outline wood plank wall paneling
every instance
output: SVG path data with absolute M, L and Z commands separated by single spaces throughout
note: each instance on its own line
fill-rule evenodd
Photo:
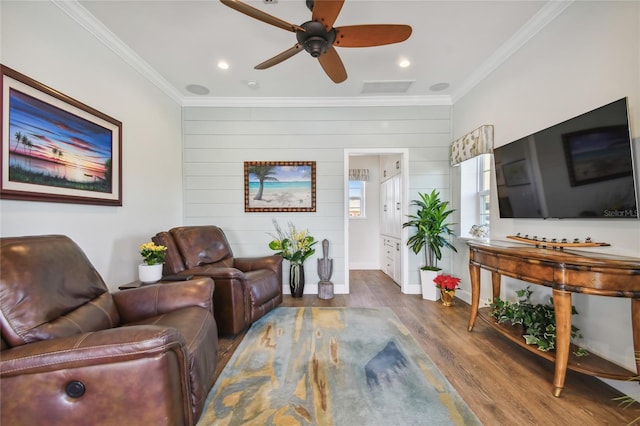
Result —
M 332 107 L 302 108 L 242 107 L 234 108 L 212 107 L 184 107 L 183 115 L 184 224 L 189 225 L 214 224 L 224 229 L 236 256 L 254 256 L 272 253 L 267 247 L 273 231 L 272 219 L 277 219 L 282 227 L 290 221 L 300 228 L 306 228 L 319 240 L 326 238 L 331 242 L 330 256 L 334 261 L 333 281 L 337 287 L 345 284 L 344 197 L 344 149 L 378 149 L 401 148 L 409 150 L 409 199 L 417 198 L 417 193 L 438 189 L 447 200 L 450 192 L 449 144 L 451 140 L 451 106 L 409 106 L 404 107 Z M 243 193 L 243 161 L 311 161 L 317 161 L 317 211 L 313 213 L 245 213 Z M 314 291 L 317 278 L 315 256 L 305 266 L 309 291 Z M 408 268 L 416 270 L 420 260 L 411 253 Z M 410 283 L 419 284 L 417 273 L 411 275 Z

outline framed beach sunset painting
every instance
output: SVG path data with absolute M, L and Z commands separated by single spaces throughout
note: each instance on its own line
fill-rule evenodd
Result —
M 122 123 L 84 104 L 7 67 L 0 65 L 2 105 L 0 165 L 1 171 L 0 198 L 20 200 L 122 206 L 122 162 L 121 153 Z
M 244 188 L 245 212 L 316 212 L 316 162 L 307 161 L 281 162 L 244 162 Z

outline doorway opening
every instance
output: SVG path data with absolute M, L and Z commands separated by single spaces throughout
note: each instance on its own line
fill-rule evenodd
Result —
M 349 270 L 381 270 L 391 277 L 400 287 L 404 294 L 407 289 L 407 279 L 408 259 L 406 245 L 407 231 L 400 226 L 407 214 L 408 184 L 408 148 L 373 148 L 369 149 L 344 149 L 344 230 L 345 252 L 345 280 L 347 294 L 349 290 Z M 367 169 L 369 178 L 364 184 L 363 196 L 358 200 L 350 193 L 349 174 L 355 170 Z M 350 213 L 358 203 L 364 213 L 359 217 Z M 389 193 L 387 187 L 393 187 L 393 198 Z

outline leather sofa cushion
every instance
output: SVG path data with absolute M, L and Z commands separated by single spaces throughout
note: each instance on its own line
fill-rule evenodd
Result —
M 188 227 L 180 227 L 171 229 L 170 232 L 174 239 L 179 249 L 187 269 L 190 269 L 202 265 L 215 263 L 227 260 L 225 266 L 233 267 L 233 255 L 227 240 L 224 234 L 218 227 L 212 226 L 192 226 Z
M 206 401 L 207 393 L 214 383 L 214 373 L 217 362 L 218 340 L 216 324 L 213 318 L 207 310 L 196 307 L 188 307 L 175 311 L 171 311 L 156 317 L 131 323 L 126 325 L 152 325 L 177 329 L 184 340 L 187 351 L 190 379 L 192 385 L 191 394 L 192 404 L 195 418 L 199 417 Z
M 76 334 L 111 328 L 118 325 L 120 321 L 118 312 L 104 282 L 84 253 L 71 239 L 65 237 L 53 238 L 42 236 L 34 236 L 17 240 L 9 239 L 2 239 L 2 255 L 0 265 L 3 292 L 0 298 L 0 322 L 2 330 L 2 338 L 9 346 L 13 347 L 37 341 L 70 336 Z M 22 243 L 26 239 L 30 241 L 43 240 L 41 244 L 32 244 Z

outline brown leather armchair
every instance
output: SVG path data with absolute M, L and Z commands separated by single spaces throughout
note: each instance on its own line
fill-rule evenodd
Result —
M 164 268 L 164 275 L 189 275 L 210 277 L 214 279 L 216 287 L 214 298 L 214 313 L 220 334 L 237 334 L 270 311 L 282 303 L 282 257 L 275 255 L 251 258 L 235 258 L 223 231 L 217 226 L 185 226 L 158 233 L 151 239 L 157 244 L 168 247 Z
M 56 424 L 61 425 L 193 425 L 200 416 L 209 390 L 212 386 L 217 358 L 218 339 L 211 301 L 214 283 L 209 278 L 165 285 L 152 285 L 112 294 L 81 249 L 66 236 L 50 236 L 0 238 L 0 315 L 1 337 L 0 366 L 0 424 L 12 425 Z

